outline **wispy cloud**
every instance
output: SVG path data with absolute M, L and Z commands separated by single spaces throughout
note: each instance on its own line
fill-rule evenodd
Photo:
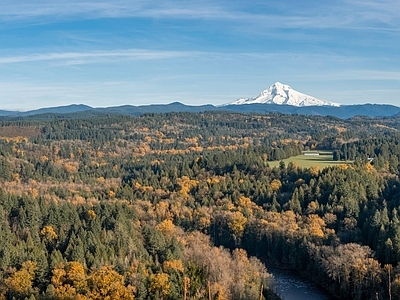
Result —
M 400 13 L 400 0 L 382 0 L 378 1 L 370 0 L 345 0 L 342 9 L 343 11 L 345 7 L 349 7 L 354 13 L 354 18 L 358 17 L 366 21 L 378 21 L 384 23 L 392 24 L 394 20 L 398 24 Z
M 277 80 L 290 84 L 297 82 L 310 85 L 309 91 L 316 89 L 315 84 L 325 85 L 325 91 L 332 90 L 331 82 L 345 86 L 355 83 L 369 87 L 374 80 L 378 89 L 397 84 L 400 79 L 399 66 L 400 13 L 400 0 L 347 0 L 325 1 L 199 0 L 184 1 L 178 0 L 52 0 L 2 0 L 0 14 L 0 34 L 8 42 L 0 47 L 0 75 L 1 107 L 10 99 L 9 105 L 14 106 L 21 101 L 21 107 L 47 101 L 78 102 L 107 106 L 111 103 L 130 103 L 130 97 L 155 102 L 159 100 L 217 101 L 228 96 L 230 101 L 242 96 L 251 96 Z M 396 100 L 397 94 L 392 93 L 392 99 Z
M 400 72 L 396 71 L 390 71 L 370 70 L 347 70 L 346 72 L 338 73 L 335 75 L 337 79 L 348 80 L 357 80 L 386 81 L 400 81 Z
M 189 52 L 173 51 L 155 51 L 139 49 L 129 49 L 127 50 L 97 51 L 83 52 L 73 52 L 53 53 L 35 54 L 15 56 L 0 57 L 0 64 L 24 63 L 29 62 L 52 61 L 56 61 L 63 62 L 63 64 L 83 64 L 115 59 L 136 60 L 150 60 L 167 59 L 181 57 L 185 57 L 191 54 Z
M 176 18 L 176 17 L 197 19 L 202 18 L 227 18 L 228 13 L 212 2 L 197 3 L 196 1 L 191 1 L 190 4 L 176 1 L 125 1 L 121 0 L 105 1 L 77 1 L 73 0 L 67 1 L 51 1 L 43 0 L 41 1 L 8 1 L 2 4 L 2 9 L 0 12 L 0 19 L 4 21 L 31 19 L 43 17 L 54 18 L 80 17 L 85 18 L 101 18 L 108 17 L 112 18 L 127 17 Z
M 79 64 L 97 63 L 121 60 L 159 60 L 181 58 L 188 58 L 203 59 L 210 62 L 214 60 L 222 61 L 243 59 L 261 60 L 286 60 L 316 62 L 331 61 L 344 63 L 349 62 L 362 61 L 363 57 L 357 56 L 341 55 L 333 53 L 292 52 L 288 51 L 244 52 L 218 51 L 159 51 L 147 49 L 117 49 L 115 50 L 103 50 L 75 52 L 62 52 L 36 53 L 23 55 L 7 56 L 0 57 L 0 65 L 8 64 L 51 61 L 62 64 L 76 64 L 73 62 L 79 62 Z
M 53 2 L 48 0 L 34 1 L 21 0 L 17 2 L 9 0 L 2 4 L 0 22 L 24 20 L 47 21 L 69 18 L 105 18 L 136 17 L 161 19 L 165 18 L 172 19 L 180 18 L 198 20 L 198 19 L 231 22 L 241 24 L 252 24 L 264 28 L 323 28 L 384 29 L 399 30 L 400 18 L 400 1 L 394 0 L 373 1 L 347 0 L 314 3 L 314 1 L 306 2 L 289 1 L 281 3 L 267 2 L 258 5 L 256 9 L 250 9 L 253 5 L 251 0 L 245 5 L 239 5 L 233 1 L 181 1 L 171 0 L 159 1 L 155 0 L 141 1 L 111 0 L 87 1 L 70 0 Z M 274 13 L 275 9 L 280 8 L 278 12 Z
M 355 30 L 367 30 L 395 32 L 400 32 L 400 1 L 384 1 L 378 3 L 374 1 L 365 2 L 363 1 L 341 0 L 343 1 L 330 1 L 314 3 L 314 1 L 304 2 L 298 2 L 291 1 L 283 2 L 280 6 L 278 12 L 274 13 L 273 7 L 265 6 L 263 10 L 257 11 L 251 13 L 245 12 L 240 12 L 234 16 L 237 20 L 258 26 L 260 29 L 265 28 L 309 29 L 332 29 Z
M 398 102 L 392 100 L 400 93 L 400 89 L 393 88 L 391 89 L 378 89 L 358 88 L 352 87 L 350 88 L 343 88 L 335 90 L 329 91 L 328 95 L 331 99 L 335 99 L 341 101 L 341 103 L 346 105 L 351 104 L 373 103 L 386 104 L 390 104 L 398 106 Z
M 325 70 L 319 70 L 313 73 L 303 74 L 298 74 L 298 80 L 305 82 L 345 82 L 349 83 L 360 82 L 374 82 L 377 86 L 382 86 L 382 83 L 386 83 L 387 86 L 394 85 L 399 85 L 400 77 L 400 72 L 396 71 L 390 71 L 375 69 L 377 70 L 369 69 L 358 69 L 342 67 L 328 72 Z M 371 83 L 368 83 L 367 86 L 371 86 Z

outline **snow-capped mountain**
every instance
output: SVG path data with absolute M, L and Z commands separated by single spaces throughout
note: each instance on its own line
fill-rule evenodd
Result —
M 242 98 L 228 104 L 231 105 L 254 104 L 270 104 L 289 105 L 301 107 L 304 106 L 341 106 L 337 103 L 336 103 L 318 99 L 314 97 L 301 93 L 293 89 L 288 85 L 276 82 L 267 89 L 257 96 L 252 98 Z

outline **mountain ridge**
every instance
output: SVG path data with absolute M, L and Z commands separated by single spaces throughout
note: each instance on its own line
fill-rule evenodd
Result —
M 268 114 L 272 113 L 293 114 L 308 115 L 331 116 L 346 119 L 356 116 L 379 117 L 400 117 L 400 107 L 386 104 L 370 104 L 331 106 L 299 106 L 272 104 L 256 104 L 216 106 L 212 105 L 192 106 L 183 104 L 179 102 L 175 102 L 168 104 L 156 104 L 140 106 L 126 105 L 99 108 L 95 108 L 82 104 L 75 104 L 67 106 L 52 107 L 24 112 L 0 110 L 0 117 L 3 119 L 32 117 L 55 118 L 80 117 L 78 118 L 112 114 L 117 115 L 139 116 L 148 113 L 157 113 L 186 112 L 195 113 L 211 111 L 224 111 L 240 113 L 251 113 Z

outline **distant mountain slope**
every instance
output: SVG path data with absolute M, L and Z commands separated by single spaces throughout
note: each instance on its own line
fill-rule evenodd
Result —
M 341 106 L 337 103 L 336 103 L 318 99 L 314 97 L 301 93 L 293 89 L 288 85 L 276 82 L 257 96 L 252 98 L 242 98 L 228 104 L 231 105 L 258 104 L 269 104 L 288 105 L 300 107 L 309 106 Z
M 12 111 L 0 110 L 0 116 L 8 116 L 16 113 Z
M 157 113 L 180 112 L 201 112 L 205 111 L 216 110 L 216 107 L 212 105 L 193 106 L 189 106 L 178 102 L 174 102 L 169 104 L 156 104 L 140 106 L 135 106 L 127 105 L 114 107 L 100 108 L 94 109 L 97 111 L 120 114 L 139 115 L 147 113 Z
M 89 106 L 82 104 L 71 104 L 73 105 L 44 108 L 39 109 L 21 113 L 20 115 L 25 116 L 50 113 L 65 114 L 74 113 L 92 110 L 93 108 Z
M 43 108 L 35 110 L 25 111 L 27 112 L 14 111 L 10 111 L 0 110 L 0 116 L 4 116 L 23 117 L 42 114 L 67 114 L 87 111 L 92 110 L 93 110 L 93 108 L 89 106 L 82 104 L 71 104 L 73 105 L 62 106 Z
M 288 105 L 264 104 L 251 104 L 247 105 L 229 105 L 219 108 L 219 110 L 226 110 L 247 113 L 273 113 L 294 114 L 309 115 L 334 116 L 339 118 L 346 119 L 359 115 L 359 116 L 380 117 L 390 117 L 400 112 L 400 107 L 394 106 L 393 105 L 377 104 L 350 105 L 337 107 L 331 106 L 317 106 L 299 107 Z
M 75 105 L 45 108 L 26 112 L 16 112 L 0 110 L 0 118 L 8 120 L 18 118 L 52 119 L 53 118 L 81 118 L 105 115 L 120 115 L 137 116 L 148 113 L 188 112 L 221 111 L 226 111 L 242 113 L 265 113 L 263 114 L 273 113 L 309 115 L 331 116 L 346 119 L 356 116 L 383 117 L 400 116 L 400 107 L 391 105 L 377 104 L 349 105 L 337 107 L 338 106 L 295 106 L 289 105 L 267 104 L 229 105 L 216 107 L 212 105 L 194 106 L 190 106 L 177 102 L 164 105 L 162 104 L 139 106 L 134 106 L 128 105 L 113 107 L 99 108 L 95 108 L 85 105 Z

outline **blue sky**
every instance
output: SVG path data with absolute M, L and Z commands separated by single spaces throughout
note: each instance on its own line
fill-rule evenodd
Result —
M 343 104 L 372 103 L 384 103 L 400 105 L 400 1 L 339 0 L 335 1 L 269 1 L 263 0 L 235 1 L 200 1 L 148 0 L 144 1 L 104 0 L 92 1 L 2 0 L 0 15 L 0 109 L 13 110 L 26 110 L 44 107 L 82 103 L 95 107 L 180 102 L 191 105 L 211 104 L 218 105 L 233 101 L 239 98 L 255 96 L 278 80 L 299 91 L 318 98 Z

